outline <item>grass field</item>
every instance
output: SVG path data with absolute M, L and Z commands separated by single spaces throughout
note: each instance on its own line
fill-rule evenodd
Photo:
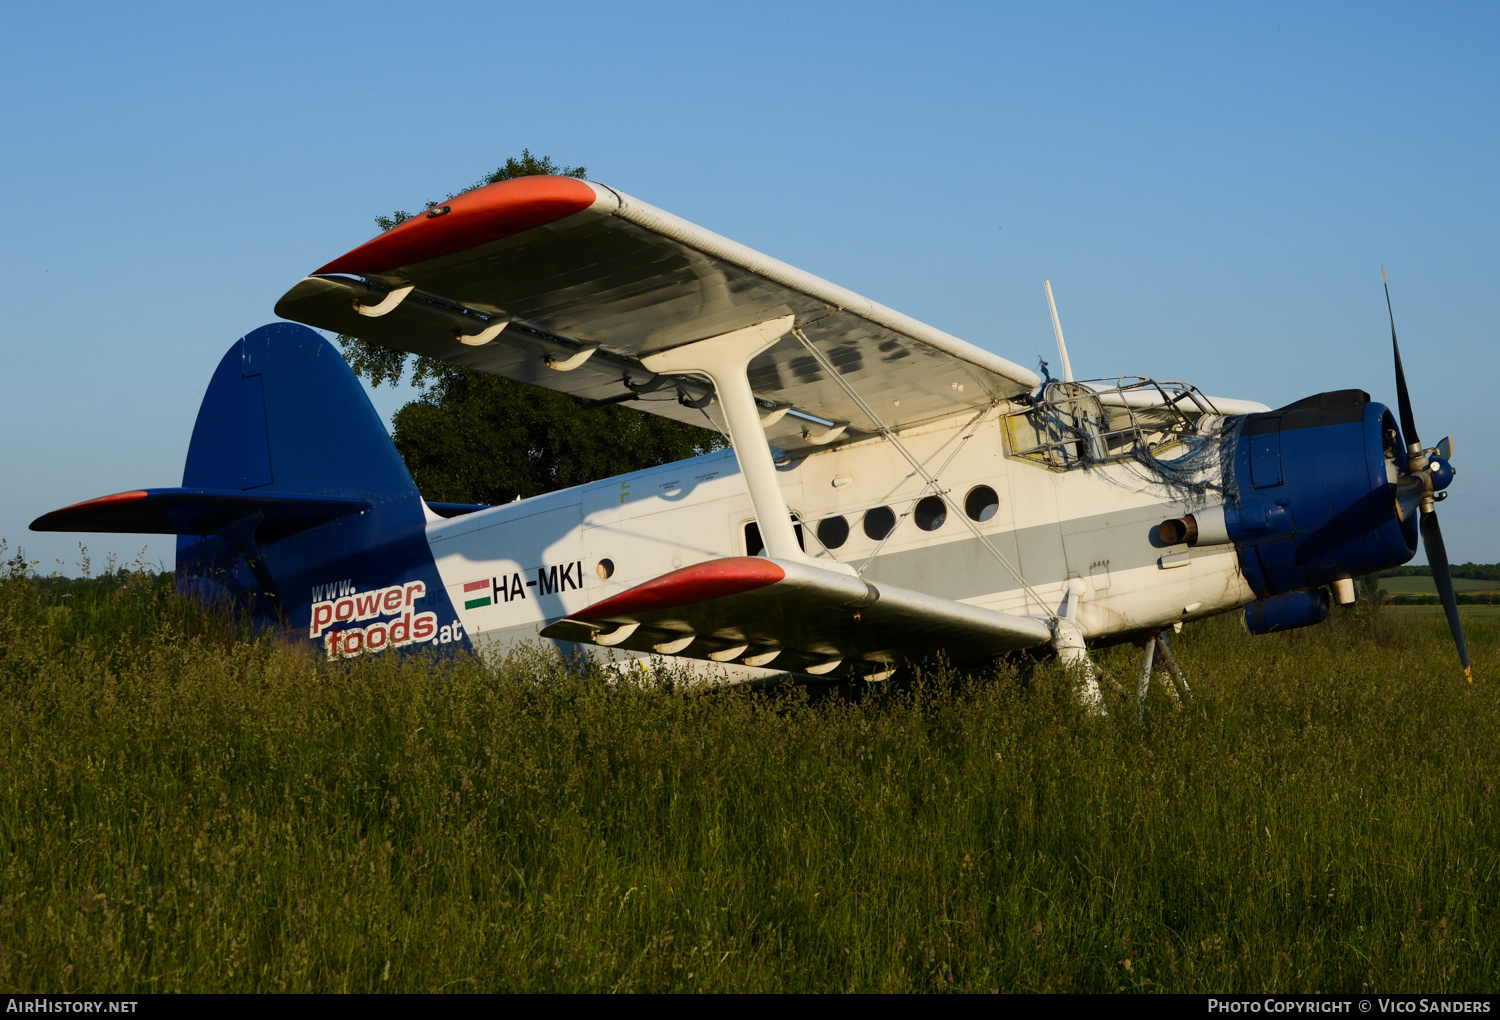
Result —
M 1142 730 L 1128 702 L 1111 693 L 1108 720 L 1083 719 L 1054 665 L 1021 663 L 966 677 L 933 666 L 915 681 L 848 691 L 756 691 L 612 686 L 536 653 L 489 670 L 470 660 L 376 660 L 333 667 L 195 613 L 158 581 L 136 576 L 110 589 L 49 590 L 19 579 L 0 580 L 0 983 L 4 992 L 224 990 L 802 990 L 1489 991 L 1500 983 L 1498 614 L 1465 606 L 1477 680 L 1464 684 L 1438 610 L 1360 605 L 1318 628 L 1252 639 L 1233 616 L 1190 626 L 1175 642 L 1197 698 L 1180 712 L 1157 690 Z M 1100 653 L 1104 666 L 1129 683 L 1136 653 L 1126 647 Z

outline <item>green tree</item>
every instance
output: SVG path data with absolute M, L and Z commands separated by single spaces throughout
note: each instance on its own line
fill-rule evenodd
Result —
M 395 416 L 395 442 L 423 494 L 432 501 L 496 504 L 692 456 L 724 444 L 717 433 L 616 405 L 600 405 L 540 387 L 462 369 L 445 369 L 425 387 L 422 396 L 401 408 Z
M 394 442 L 421 491 L 430 501 L 496 504 L 688 457 L 727 445 L 718 433 L 617 405 L 600 405 L 546 389 L 446 364 L 433 358 L 416 357 L 351 336 L 338 337 L 344 356 L 355 373 L 375 386 L 400 383 L 409 366 L 420 396 L 399 409 L 394 418 Z M 523 176 L 546 174 L 585 177 L 586 168 L 561 166 L 523 150 L 466 190 Z M 381 230 L 390 230 L 414 214 L 401 210 L 374 219 Z

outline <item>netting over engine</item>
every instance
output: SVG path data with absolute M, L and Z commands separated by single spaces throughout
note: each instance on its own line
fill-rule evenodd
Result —
M 1158 381 L 1140 376 L 1077 382 L 1049 381 L 1025 408 L 1002 417 L 1000 422 L 1011 456 L 1065 472 L 1117 463 L 1137 469 L 1127 473 L 1147 488 L 1162 487 L 1164 497 L 1193 506 L 1233 499 L 1232 453 L 1245 419 L 1241 416 L 1223 416 L 1197 388 L 1184 383 Z

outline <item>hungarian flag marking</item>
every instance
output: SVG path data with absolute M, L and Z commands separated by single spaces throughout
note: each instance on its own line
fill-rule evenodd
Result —
M 491 579 L 485 578 L 464 584 L 463 590 L 466 596 L 470 593 L 482 590 L 488 592 L 484 596 L 464 600 L 465 609 L 473 609 L 492 605 L 492 598 L 489 592 L 491 588 Z

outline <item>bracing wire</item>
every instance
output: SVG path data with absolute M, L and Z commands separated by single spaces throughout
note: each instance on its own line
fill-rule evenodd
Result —
M 900 439 L 862 398 L 825 355 L 806 336 L 800 327 L 795 327 L 791 333 L 864 414 L 882 437 L 888 440 L 932 490 L 939 492 L 957 519 L 961 521 L 1011 576 L 1027 595 L 1054 622 L 1058 615 L 1028 582 L 1020 572 L 980 530 L 941 488 L 940 483 L 910 451 Z

